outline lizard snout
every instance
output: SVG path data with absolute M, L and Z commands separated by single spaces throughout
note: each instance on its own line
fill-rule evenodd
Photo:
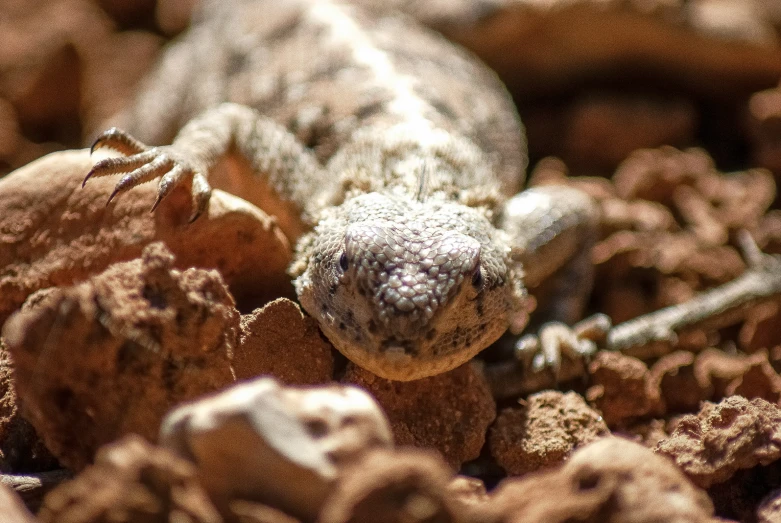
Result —
M 422 223 L 389 222 L 389 223 L 353 226 L 349 229 L 346 238 L 346 255 L 355 268 L 355 282 L 360 294 L 366 297 L 377 321 L 386 333 L 387 346 L 406 346 L 395 341 L 414 339 L 429 330 L 427 326 L 458 291 L 465 279 L 471 280 L 480 263 L 480 244 L 471 237 L 455 231 L 438 231 L 429 229 Z

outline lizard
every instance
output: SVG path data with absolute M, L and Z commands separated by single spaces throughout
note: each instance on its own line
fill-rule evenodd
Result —
M 537 302 L 528 290 L 550 279 L 547 313 L 557 319 L 574 320 L 590 288 L 591 268 L 587 253 L 597 220 L 596 206 L 587 195 L 570 187 L 541 187 L 522 190 L 528 160 L 523 126 L 511 98 L 496 74 L 469 52 L 404 15 L 333 0 L 204 0 L 189 30 L 168 48 L 154 71 L 146 77 L 134 102 L 116 118 L 121 123 L 97 136 L 91 151 L 114 150 L 120 155 L 96 160 L 85 179 L 122 174 L 109 199 L 159 177 L 155 209 L 176 186 L 190 189 L 193 221 L 207 209 L 214 169 L 227 155 L 242 158 L 251 173 L 250 182 L 241 182 L 264 208 L 271 206 L 284 232 L 297 243 L 290 271 L 299 302 L 337 349 L 357 365 L 387 379 L 406 381 L 441 374 L 466 362 L 506 333 L 520 334 Z M 561 345 L 542 349 L 541 368 L 557 367 Z M 570 352 L 583 357 L 589 350 L 570 343 Z

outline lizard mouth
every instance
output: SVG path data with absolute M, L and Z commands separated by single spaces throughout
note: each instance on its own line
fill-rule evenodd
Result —
M 383 340 L 380 344 L 380 349 L 383 354 L 392 359 L 394 355 L 401 356 L 415 356 L 419 351 L 415 344 L 410 340 L 401 340 L 393 337 Z

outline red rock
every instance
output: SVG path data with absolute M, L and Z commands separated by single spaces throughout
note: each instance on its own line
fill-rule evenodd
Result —
M 761 399 L 748 400 L 739 396 L 732 396 L 717 404 L 706 403 L 698 414 L 685 416 L 680 419 L 671 436 L 657 444 L 656 452 L 672 459 L 696 485 L 706 488 L 716 483 L 721 483 L 729 479 L 736 471 L 770 463 L 781 458 L 781 408 Z
M 639 359 L 616 353 L 603 351 L 598 353 L 594 359 L 589 365 L 589 372 L 593 385 L 588 389 L 586 396 L 590 403 L 601 412 L 605 422 L 610 427 L 625 424 L 631 420 L 648 414 L 659 401 L 659 393 L 657 388 L 653 387 L 649 379 L 649 372 L 647 366 Z
M 609 430 L 599 413 L 588 407 L 583 397 L 573 392 L 565 394 L 555 391 L 547 391 L 530 396 L 521 408 L 509 408 L 502 411 L 491 429 L 489 441 L 490 450 L 499 465 L 510 474 L 519 475 L 560 464 L 567 459 L 575 449 L 608 434 Z
M 654 454 L 643 446 L 619 438 L 607 437 L 585 446 L 574 453 L 566 464 L 557 470 L 504 480 L 492 494 L 488 514 L 495 514 L 493 521 L 520 523 L 562 523 L 576 521 L 595 523 L 608 521 L 612 523 L 693 522 L 708 523 L 712 521 L 713 505 L 705 492 L 697 488 L 668 460 Z
M 163 415 L 177 403 L 217 389 L 234 382 L 230 356 L 238 343 L 239 315 L 223 281 L 216 272 L 201 269 L 175 270 L 171 253 L 158 243 L 146 247 L 142 259 L 113 265 L 104 272 L 75 287 L 51 290 L 32 300 L 4 326 L 3 335 L 14 362 L 17 393 L 22 401 L 26 418 L 30 420 L 47 446 L 62 463 L 77 471 L 86 465 L 100 446 L 132 431 L 154 440 Z
M 288 385 L 318 384 L 330 381 L 333 375 L 333 356 L 332 347 L 322 336 L 316 322 L 311 318 L 303 314 L 297 304 L 285 298 L 280 298 L 249 314 L 242 316 L 239 344 L 234 354 L 233 363 L 237 379 L 241 380 L 265 374 L 271 375 Z
M 365 388 L 375 397 L 387 415 L 397 444 L 438 449 L 452 467 L 457 468 L 463 463 L 478 457 L 483 446 L 487 429 L 496 416 L 496 406 L 485 378 L 469 363 L 446 373 L 416 381 L 402 382 L 388 380 L 376 376 L 350 363 L 341 382 L 355 384 Z

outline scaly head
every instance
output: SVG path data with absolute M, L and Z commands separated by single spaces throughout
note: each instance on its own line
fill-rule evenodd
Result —
M 451 202 L 431 200 L 422 202 L 406 197 L 370 193 L 353 198 L 330 212 L 300 244 L 299 259 L 305 262 L 295 284 L 302 305 L 319 323 L 322 329 L 338 350 L 355 363 L 384 378 L 407 381 L 433 375 L 455 368 L 497 339 L 512 324 L 526 323 L 525 293 L 520 283 L 520 271 L 510 260 L 510 253 L 501 235 L 479 210 Z

